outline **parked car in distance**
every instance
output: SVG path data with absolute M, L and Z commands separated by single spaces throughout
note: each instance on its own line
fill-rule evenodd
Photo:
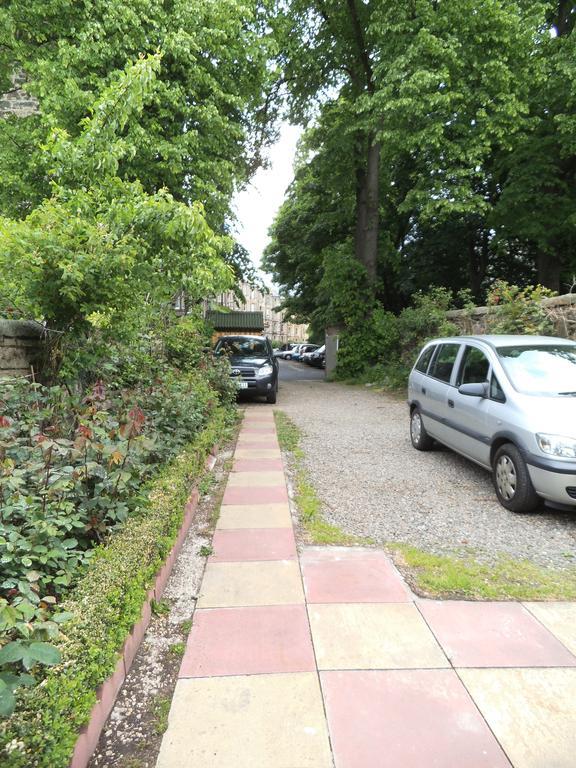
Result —
M 228 357 L 231 368 L 231 377 L 236 384 L 239 393 L 251 396 L 264 396 L 267 402 L 272 404 L 276 402 L 278 389 L 278 380 L 279 364 L 273 353 L 272 347 L 269 340 L 262 336 L 233 335 L 220 337 L 217 341 L 214 348 L 214 354 Z
M 306 362 L 310 365 L 321 368 L 325 368 L 325 345 L 322 345 L 317 349 L 310 353 L 307 353 L 306 358 Z
M 481 335 L 434 339 L 423 347 L 409 377 L 408 400 L 410 411 L 410 435 L 413 446 L 420 451 L 431 449 L 435 440 L 491 471 L 498 501 L 506 508 L 515 512 L 528 512 L 536 508 L 543 498 L 551 506 L 576 507 L 576 342 L 557 337 L 512 335 Z
M 301 344 L 297 352 L 294 351 L 293 355 L 293 359 L 301 361 L 305 360 L 304 359 L 304 355 L 311 352 L 315 351 L 319 346 L 315 344 Z
M 291 360 L 297 352 L 301 344 L 293 344 L 287 349 L 275 352 L 275 356 L 287 360 Z

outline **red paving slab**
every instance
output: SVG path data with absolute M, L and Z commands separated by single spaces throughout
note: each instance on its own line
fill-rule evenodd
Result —
M 265 436 L 272 435 L 276 435 L 276 430 L 273 425 L 269 426 L 271 427 L 265 426 L 258 427 L 247 424 L 242 425 L 241 434 L 244 435 L 260 435 Z
M 510 764 L 461 682 L 453 670 L 392 670 L 378 671 L 324 672 L 321 677 L 336 768 L 510 768 Z
M 498 602 L 431 601 L 418 601 L 418 607 L 454 667 L 521 667 L 576 666 L 576 658 L 519 603 Z
M 233 465 L 232 472 L 252 472 L 283 471 L 283 464 L 282 459 L 236 459 Z
M 330 551 L 319 549 L 305 549 L 300 557 L 307 603 L 364 603 L 387 602 L 410 602 L 412 596 L 401 576 L 383 553 L 369 550 L 357 550 L 331 547 Z
M 283 484 L 282 486 L 264 487 L 227 487 L 222 501 L 222 505 L 237 505 L 288 502 L 288 496 L 286 488 Z
M 277 560 L 295 559 L 297 554 L 293 531 L 289 529 L 219 529 L 215 532 L 212 543 L 213 555 L 209 558 L 213 562 L 227 562 Z
M 300 605 L 275 606 L 198 610 L 194 615 L 194 623 L 188 640 L 179 675 L 181 677 L 200 677 L 271 673 L 310 672 L 316 670 L 305 605 Z

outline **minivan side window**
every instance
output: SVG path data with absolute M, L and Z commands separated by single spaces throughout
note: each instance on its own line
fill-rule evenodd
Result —
M 470 346 L 466 346 L 456 381 L 456 387 L 462 384 L 481 383 L 488 381 L 488 377 L 490 366 L 489 361 L 481 350 L 475 347 Z
M 431 365 L 428 375 L 445 382 L 449 383 L 451 377 L 454 364 L 460 349 L 460 344 L 442 344 L 439 349 Z
M 418 372 L 426 373 L 431 358 L 434 351 L 436 347 L 433 345 L 424 350 L 421 354 L 416 363 L 415 368 Z

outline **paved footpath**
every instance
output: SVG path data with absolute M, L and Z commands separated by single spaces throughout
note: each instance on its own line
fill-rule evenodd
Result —
M 247 408 L 199 598 L 156 768 L 502 768 L 574 768 L 576 764 L 576 603 L 484 603 L 422 600 L 413 595 L 388 558 L 380 551 L 360 548 L 308 547 L 297 553 L 281 457 L 271 409 Z

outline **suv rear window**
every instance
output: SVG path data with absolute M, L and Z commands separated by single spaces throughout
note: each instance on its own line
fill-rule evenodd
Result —
M 454 364 L 460 349 L 460 344 L 441 344 L 428 373 L 432 377 L 448 383 L 451 377 Z
M 431 358 L 433 353 L 436 347 L 433 345 L 424 350 L 419 357 L 415 365 L 415 370 L 420 371 L 418 372 L 426 373 Z

